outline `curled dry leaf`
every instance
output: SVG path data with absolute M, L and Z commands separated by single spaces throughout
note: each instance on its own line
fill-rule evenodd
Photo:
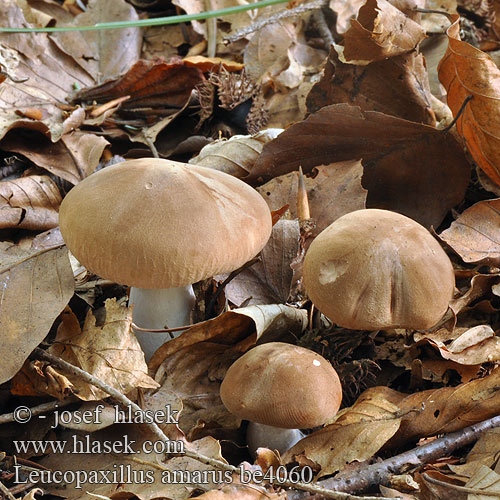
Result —
M 492 291 L 492 287 L 498 284 L 500 280 L 500 275 L 476 274 L 478 275 L 473 276 L 469 290 L 461 296 L 454 299 L 450 302 L 450 308 L 456 316 L 469 305 L 481 298 Z
M 204 146 L 200 153 L 189 161 L 189 163 L 219 170 L 239 178 L 246 177 L 252 168 L 266 143 L 276 138 L 284 129 L 267 129 L 252 135 L 237 135 L 233 136 L 228 140 L 220 139 Z
M 485 465 L 479 465 L 475 472 L 465 485 L 465 487 L 477 491 L 473 492 L 469 491 L 468 500 L 491 500 L 492 497 L 500 497 L 500 475 L 495 472 Z
M 439 236 L 444 241 L 467 263 L 482 263 L 496 266 L 500 266 L 500 236 L 498 229 L 500 226 L 500 198 L 496 199 L 481 201 L 466 210 L 453 222 L 449 228 L 442 232 Z
M 363 393 L 352 407 L 345 409 L 338 413 L 333 422 L 318 431 L 314 432 L 300 441 L 284 454 L 283 459 L 287 464 L 302 457 L 317 464 L 321 467 L 320 477 L 337 472 L 342 469 L 345 465 L 354 461 L 362 461 L 370 458 L 397 432 L 402 418 L 396 416 L 397 406 L 403 395 L 385 387 L 378 387 L 367 390 Z
M 118 305 L 115 299 L 108 299 L 105 304 L 105 320 L 99 325 L 91 310 L 87 315 L 82 329 L 79 324 L 78 318 L 69 310 L 63 313 L 54 344 L 49 348 L 49 352 L 88 372 L 126 395 L 137 387 L 148 388 L 155 388 L 159 385 L 147 375 L 147 368 L 142 351 L 135 336 L 131 330 L 131 309 Z M 48 393 L 59 398 L 64 394 L 64 390 L 59 391 L 56 385 L 47 391 L 48 384 L 44 372 L 39 375 L 28 364 L 15 382 L 17 394 L 31 390 L 37 393 Z M 70 381 L 72 389 L 81 400 L 90 401 L 103 399 L 108 394 L 73 375 L 65 374 L 65 378 Z
M 344 44 L 344 57 L 349 63 L 361 65 L 410 52 L 416 48 L 420 41 L 426 37 L 425 32 L 418 22 L 419 14 L 415 12 L 416 3 L 411 0 L 401 0 L 390 2 L 386 0 L 368 0 L 359 10 L 357 19 L 351 21 L 351 28 L 345 33 Z
M 261 260 L 249 268 L 238 274 L 225 288 L 226 298 L 239 307 L 243 304 L 247 306 L 257 304 L 263 304 L 286 303 L 291 291 L 293 275 L 291 264 L 297 256 L 299 249 L 300 232 L 298 220 L 279 220 L 273 227 L 271 236 L 266 245 L 261 252 Z
M 301 166 L 305 172 L 310 172 L 315 166 L 350 160 L 362 159 L 364 170 L 362 185 L 368 190 L 367 207 L 388 209 L 402 213 L 428 227 L 439 225 L 449 210 L 462 201 L 470 176 L 470 168 L 461 147 L 449 133 L 424 125 L 411 122 L 376 112 L 362 112 L 359 108 L 345 104 L 325 106 L 302 122 L 291 126 L 274 140 L 267 144 L 249 176 L 245 180 L 256 183 L 261 178 L 265 180 L 296 170 Z
M 208 341 L 229 346 L 236 344 L 244 340 L 248 342 L 241 346 L 242 352 L 254 344 L 259 339 L 266 334 L 267 341 L 274 341 L 289 333 L 298 337 L 304 330 L 307 324 L 307 311 L 280 304 L 258 306 L 256 305 L 228 311 L 213 319 L 196 324 L 186 330 L 179 336 L 166 343 L 158 349 L 149 362 L 150 369 L 154 372 L 158 369 L 163 360 L 180 349 L 201 342 Z
M 0 346 L 0 356 L 3 361 L 0 368 L 0 384 L 12 378 L 21 367 L 31 352 L 43 339 L 47 334 L 54 321 L 73 295 L 74 285 L 73 276 L 66 248 L 56 248 L 33 251 L 23 250 L 5 242 L 0 242 L 0 330 L 2 334 L 2 342 Z
M 74 184 L 91 174 L 97 167 L 104 148 L 110 143 L 102 137 L 89 133 L 78 131 L 63 135 L 59 141 L 54 144 L 48 139 L 40 134 L 20 132 L 16 130 L 8 134 L 2 142 L 2 149 L 13 152 L 19 153 L 25 156 L 38 166 Z
M 58 214 L 59 206 L 62 200 L 58 187 L 51 178 L 47 176 L 32 175 L 7 181 L 0 181 L 0 228 L 18 228 L 34 230 L 46 230 L 58 226 Z
M 495 183 L 500 185 L 500 104 L 500 70 L 488 55 L 465 42 L 460 40 L 460 19 L 458 15 L 451 16 L 453 23 L 447 30 L 449 42 L 448 49 L 438 68 L 440 81 L 447 90 L 447 102 L 455 117 L 467 98 L 473 96 L 457 122 L 457 131 L 463 139 L 474 160 Z
M 19 82 L 7 79 L 1 83 L 2 89 L 0 97 L 0 139 L 4 136 L 8 130 L 17 127 L 33 129 L 48 135 L 54 143 L 66 132 L 63 124 L 66 117 L 64 111 L 58 107 L 58 103 L 65 102 L 68 95 L 72 93 L 75 84 L 84 87 L 95 84 L 93 76 L 79 65 L 76 61 L 59 47 L 56 42 L 45 34 L 29 33 L 0 33 L 0 66 L 9 76 Z M 27 24 L 22 11 L 15 0 L 4 0 L 0 12 L 0 25 L 4 27 L 19 27 Z M 15 111 L 33 108 L 41 110 L 41 120 L 19 116 Z
M 354 160 L 315 167 L 313 177 L 305 176 L 305 181 L 311 217 L 316 225 L 316 232 L 320 232 L 341 216 L 353 211 L 365 208 L 366 196 L 366 191 L 361 184 L 363 169 L 360 160 Z M 288 204 L 291 218 L 298 218 L 297 207 L 298 172 L 291 172 L 271 180 L 257 189 L 267 202 L 271 210 L 276 210 Z
M 364 111 L 376 111 L 399 117 L 411 121 L 433 125 L 437 122 L 432 107 L 432 101 L 427 72 L 423 56 L 414 52 L 372 63 L 365 66 L 357 66 L 341 62 L 334 47 L 332 47 L 324 68 L 322 78 L 311 90 L 307 99 L 308 111 L 315 112 L 327 105 L 345 103 L 358 106 Z

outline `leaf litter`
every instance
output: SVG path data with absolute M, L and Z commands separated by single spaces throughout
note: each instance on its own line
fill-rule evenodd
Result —
M 282 457 L 261 449 L 251 471 L 272 467 L 311 469 L 315 478 L 348 478 L 370 461 L 397 454 L 399 449 L 488 420 L 498 414 L 499 292 L 497 201 L 470 172 L 476 164 L 498 184 L 498 146 L 494 130 L 497 68 L 487 54 L 460 39 L 458 19 L 417 13 L 416 6 L 456 13 L 456 3 L 372 0 L 348 3 L 331 0 L 322 17 L 308 12 L 286 18 L 272 18 L 285 10 L 279 5 L 219 18 L 214 22 L 92 33 L 0 34 L 0 116 L 1 271 L 0 330 L 4 332 L 1 405 L 3 415 L 26 401 L 32 407 L 49 396 L 69 405 L 72 419 L 102 403 L 111 409 L 108 392 L 38 356 L 37 346 L 80 368 L 153 413 L 168 408 L 180 417 L 161 426 L 166 438 L 186 444 L 187 456 L 144 453 L 133 456 L 100 454 L 26 454 L 39 465 L 55 470 L 91 472 L 124 466 L 160 477 L 179 472 L 216 472 L 215 468 L 192 458 L 190 452 L 218 460 L 218 467 L 250 461 L 244 434 L 246 424 L 226 410 L 219 396 L 219 387 L 230 364 L 257 343 L 276 341 L 299 343 L 327 357 L 345 380 L 345 408 L 322 428 L 313 430 Z M 197 312 L 206 318 L 159 348 L 147 365 L 134 335 L 123 287 L 89 275 L 72 257 L 73 270 L 56 229 L 58 206 L 69 188 L 106 165 L 126 158 L 157 155 L 220 169 L 255 186 L 279 219 L 258 262 L 238 273 L 228 284 L 221 275 L 197 286 Z M 309 242 L 340 216 L 369 206 L 401 212 L 437 232 L 454 263 L 457 289 L 444 320 L 429 331 L 346 332 L 336 328 L 312 307 L 301 284 L 300 266 Z M 468 454 L 454 451 L 442 460 L 397 474 L 380 490 L 386 498 L 490 498 L 498 493 L 497 429 L 490 429 Z M 68 498 L 104 497 L 240 499 L 286 498 L 286 489 L 275 484 L 242 484 L 236 474 L 228 480 L 156 481 L 150 484 L 85 484 L 85 494 L 69 481 L 64 490 L 42 482 L 45 491 Z M 70 2 L 5 0 L 2 26 L 86 25 L 115 19 L 130 20 L 154 16 L 157 2 Z M 116 423 L 109 417 L 102 426 L 17 426 L 7 419 L 0 427 L 1 463 L 10 471 L 14 439 L 93 440 L 100 442 L 129 435 L 139 446 L 151 436 L 148 426 Z M 452 131 L 440 130 L 438 120 L 450 121 L 435 74 L 439 58 L 439 74 L 455 117 L 467 96 L 472 95 L 455 127 L 467 149 L 466 153 Z M 190 13 L 237 5 L 233 0 L 223 2 L 180 0 L 176 7 Z M 422 39 L 447 28 L 448 49 L 425 50 Z M 298 167 L 304 171 L 309 213 L 303 221 L 304 200 L 299 202 Z M 204 56 L 207 46 L 215 44 L 216 57 Z M 257 26 L 249 34 L 237 35 L 251 24 Z M 266 123 L 286 131 L 265 131 Z M 480 27 L 468 40 L 480 40 Z M 238 40 L 223 46 L 227 34 Z M 32 500 L 35 491 L 18 493 Z M 1 479 L 11 489 L 12 476 Z M 73 296 L 76 276 L 80 291 Z

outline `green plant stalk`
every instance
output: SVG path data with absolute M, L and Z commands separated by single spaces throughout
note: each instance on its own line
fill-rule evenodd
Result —
M 133 21 L 98 23 L 92 26 L 68 27 L 30 28 L 6 28 L 0 27 L 0 32 L 7 33 L 47 33 L 58 32 L 81 31 L 91 31 L 113 29 L 119 29 L 135 27 L 144 27 L 174 24 L 196 20 L 201 20 L 235 14 L 249 10 L 261 8 L 272 5 L 289 2 L 291 0 L 262 0 L 246 5 L 242 5 L 218 10 L 202 12 L 201 13 L 180 15 Z

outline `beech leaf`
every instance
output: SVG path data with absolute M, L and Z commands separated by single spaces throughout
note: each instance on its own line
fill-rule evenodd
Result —
M 500 107 L 500 71 L 494 62 L 487 54 L 467 43 L 460 40 L 460 19 L 459 15 L 452 15 L 452 24 L 447 31 L 449 43 L 448 50 L 438 66 L 439 79 L 447 91 L 447 102 L 455 117 L 468 96 L 474 97 L 467 104 L 457 123 L 457 130 L 462 138 L 475 161 L 496 184 L 500 186 Z

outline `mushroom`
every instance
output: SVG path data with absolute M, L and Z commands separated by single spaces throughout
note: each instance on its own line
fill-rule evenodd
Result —
M 221 385 L 220 395 L 224 405 L 232 413 L 242 419 L 250 421 L 248 429 L 247 440 L 252 453 L 260 445 L 276 449 L 283 453 L 302 437 L 298 429 L 320 426 L 333 417 L 338 411 L 342 398 L 342 389 L 338 375 L 330 363 L 320 355 L 306 348 L 279 342 L 272 342 L 253 347 L 230 366 Z M 261 443 L 254 443 L 257 436 L 265 440 Z
M 408 217 L 390 211 L 375 209 L 365 209 L 346 214 L 335 221 L 315 238 L 309 248 L 304 261 L 303 279 L 308 295 L 318 309 L 338 325 L 351 329 L 370 330 L 389 328 L 427 329 L 435 325 L 445 314 L 453 294 L 455 281 L 453 267 L 447 255 L 428 230 Z
M 260 194 L 242 181 L 222 172 L 207 168 L 160 159 L 145 158 L 123 162 L 106 168 L 88 177 L 72 189 L 63 200 L 59 213 L 60 229 L 67 247 L 85 267 L 104 278 L 132 286 L 130 302 L 134 304 L 133 318 L 135 324 L 146 329 L 173 328 L 189 324 L 194 300 L 192 284 L 217 274 L 233 271 L 255 256 L 263 247 L 270 236 L 272 223 L 269 208 Z M 136 332 L 148 360 L 160 345 L 170 338 L 169 334 Z

